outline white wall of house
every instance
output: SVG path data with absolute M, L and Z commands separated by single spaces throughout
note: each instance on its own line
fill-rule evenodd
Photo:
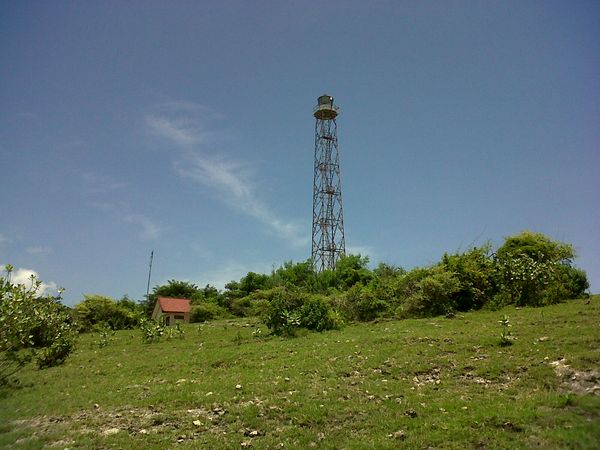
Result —
M 165 325 L 172 325 L 176 323 L 176 322 L 189 323 L 190 319 L 190 313 L 164 313 L 160 315 L 160 320 L 164 321 Z

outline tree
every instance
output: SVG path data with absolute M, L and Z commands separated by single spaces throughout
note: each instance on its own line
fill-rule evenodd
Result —
M 547 262 L 567 264 L 571 264 L 575 257 L 575 253 L 572 245 L 553 240 L 541 233 L 532 232 L 527 230 L 515 235 L 506 238 L 504 244 L 497 250 L 496 255 L 498 259 L 515 258 L 526 255 L 533 260 L 539 262 Z
M 306 260 L 306 261 L 295 263 L 291 261 L 287 261 L 272 274 L 271 279 L 271 283 L 275 286 L 295 286 L 311 292 L 315 292 L 316 282 L 316 275 L 313 268 L 311 259 Z
M 372 279 L 373 275 L 368 268 L 369 258 L 367 257 L 362 257 L 360 255 L 345 255 L 340 258 L 335 267 L 335 272 L 339 280 L 340 287 L 344 289 L 348 289 L 358 283 L 365 285 Z
M 373 270 L 373 274 L 377 279 L 381 280 L 385 280 L 394 278 L 402 275 L 406 273 L 406 270 L 401 267 L 397 267 L 383 262 L 380 262 L 377 267 Z
M 141 308 L 139 303 L 134 300 L 130 299 L 128 295 L 126 293 L 121 299 L 117 301 L 117 305 L 125 309 L 135 312 L 143 312 L 142 308 Z
M 178 298 L 190 298 L 199 291 L 198 286 L 192 283 L 185 281 L 172 280 L 168 280 L 167 285 L 158 286 L 154 287 L 152 295 L 156 296 Z
M 248 272 L 246 276 L 241 279 L 239 283 L 239 291 L 242 297 L 250 294 L 256 291 L 266 288 L 269 280 L 269 276 L 262 274 L 258 274 L 254 272 Z
M 202 293 L 205 300 L 209 301 L 213 301 L 217 303 L 216 299 L 221 295 L 220 291 L 215 287 L 210 285 L 211 284 L 207 284 L 202 290 Z
M 553 240 L 543 234 L 525 231 L 517 235 L 508 237 L 503 245 L 496 251 L 496 260 L 500 290 L 497 297 L 497 303 L 514 303 L 518 305 L 528 305 L 537 306 L 554 303 L 581 295 L 589 286 L 585 272 L 572 266 L 572 262 L 575 257 L 574 248 L 569 244 Z

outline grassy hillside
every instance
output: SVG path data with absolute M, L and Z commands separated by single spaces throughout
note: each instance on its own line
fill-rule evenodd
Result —
M 60 367 L 39 371 L 29 367 L 21 373 L 22 386 L 0 390 L 0 445 L 4 448 L 141 448 L 148 449 L 181 448 L 379 448 L 600 448 L 600 296 L 589 301 L 577 300 L 554 306 L 468 313 L 451 318 L 392 321 L 347 326 L 343 330 L 305 334 L 289 339 L 267 336 L 267 330 L 255 321 L 239 320 L 186 326 L 184 338 L 162 339 L 159 343 L 143 344 L 140 331 L 117 332 L 106 347 L 99 347 L 100 335 L 83 335 L 76 352 Z M 513 345 L 500 347 L 501 319 L 506 313 L 510 318 Z

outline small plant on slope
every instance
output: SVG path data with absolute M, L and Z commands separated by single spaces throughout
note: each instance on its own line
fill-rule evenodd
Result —
M 146 319 L 140 322 L 140 328 L 142 332 L 142 338 L 144 343 L 158 342 L 165 331 L 165 327 L 153 320 Z
M 111 329 L 108 325 L 104 324 L 104 325 L 100 327 L 99 334 L 99 340 L 95 343 L 97 343 L 98 347 L 103 348 L 109 345 L 110 341 L 110 337 L 115 335 L 115 331 Z
M 297 328 L 299 328 L 301 324 L 301 314 L 297 311 L 292 311 L 284 310 L 281 317 L 282 321 L 282 331 L 284 335 L 290 336 L 294 336 Z
M 500 344 L 502 346 L 508 346 L 512 345 L 514 338 L 510 330 L 511 325 L 508 315 L 504 315 L 502 319 L 498 321 L 501 325 Z

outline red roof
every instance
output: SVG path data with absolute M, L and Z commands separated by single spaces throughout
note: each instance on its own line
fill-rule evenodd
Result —
M 173 313 L 187 313 L 191 311 L 191 305 L 189 299 L 179 298 L 159 297 L 158 300 L 162 312 Z

